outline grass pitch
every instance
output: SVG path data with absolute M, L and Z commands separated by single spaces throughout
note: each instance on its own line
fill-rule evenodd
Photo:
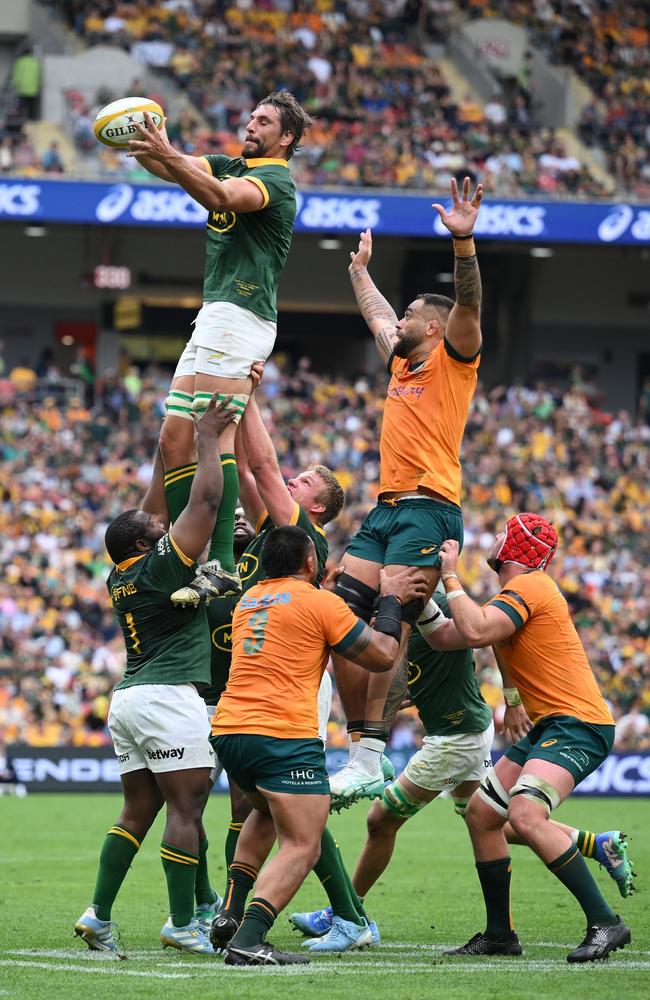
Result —
M 536 857 L 525 848 L 513 848 L 513 916 L 525 950 L 523 958 L 453 959 L 442 956 L 443 947 L 460 944 L 484 926 L 484 912 L 467 834 L 447 799 L 432 804 L 402 829 L 391 867 L 367 898 L 368 911 L 379 923 L 382 945 L 346 955 L 314 958 L 310 965 L 291 969 L 241 969 L 225 967 L 220 958 L 188 956 L 159 946 L 158 933 L 167 915 L 165 884 L 158 853 L 163 821 L 159 819 L 136 860 L 113 910 L 129 957 L 124 963 L 91 953 L 73 934 L 74 921 L 90 902 L 102 837 L 119 814 L 120 798 L 110 795 L 40 795 L 21 800 L 0 798 L 0 999 L 37 1000 L 54 996 L 72 1000 L 138 1000 L 142 998 L 256 1000 L 280 996 L 294 1000 L 342 1000 L 362 991 L 375 1000 L 413 998 L 540 1000 L 551 997 L 568 1000 L 650 997 L 650 914 L 644 889 L 650 867 L 647 800 L 577 799 L 560 808 L 557 818 L 589 830 L 626 829 L 631 839 L 630 853 L 640 874 L 636 896 L 623 901 L 610 877 L 591 862 L 595 876 L 609 901 L 632 927 L 633 944 L 606 961 L 577 967 L 566 964 L 566 955 L 584 936 L 584 919 L 576 903 Z M 225 877 L 222 845 L 229 816 L 227 798 L 213 795 L 206 811 L 213 883 L 222 893 Z M 366 806 L 361 804 L 332 819 L 331 825 L 351 870 L 364 839 Z M 289 908 L 303 911 L 326 904 L 318 881 L 311 875 Z M 301 938 L 289 928 L 285 911 L 278 920 L 271 939 L 280 947 L 298 949 Z

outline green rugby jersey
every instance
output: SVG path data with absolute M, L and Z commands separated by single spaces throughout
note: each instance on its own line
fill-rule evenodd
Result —
M 261 551 L 267 531 L 276 527 L 269 515 L 265 513 L 257 524 L 257 534 L 246 549 L 239 562 L 238 569 L 242 583 L 243 593 L 265 578 L 261 565 Z M 321 582 L 324 572 L 329 550 L 326 533 L 322 528 L 312 523 L 306 513 L 296 502 L 289 524 L 301 527 L 310 537 L 314 543 L 318 562 L 317 585 Z
M 409 691 L 428 736 L 445 736 L 457 733 L 482 733 L 492 721 L 492 711 L 482 697 L 474 670 L 472 650 L 444 651 L 434 651 L 415 628 L 408 643 L 408 679 Z M 448 605 L 444 594 L 434 592 L 434 599 L 444 613 L 448 614 Z
M 209 664 L 210 640 L 205 606 L 190 610 L 172 605 L 169 598 L 173 592 L 194 580 L 196 564 L 181 553 L 168 532 L 163 536 L 149 553 L 128 559 L 114 567 L 107 580 L 107 587 L 125 642 L 127 657 L 125 673 L 116 690 L 139 684 L 178 684 L 193 683 L 204 687 L 210 680 Z
M 295 186 L 286 160 L 271 158 L 230 158 L 224 155 L 208 155 L 203 157 L 212 175 L 222 180 L 238 177 L 246 177 L 258 186 L 264 197 L 263 208 L 257 211 L 239 214 L 229 211 L 211 211 L 208 217 L 206 231 L 206 254 L 203 298 L 204 302 L 227 301 L 249 310 L 261 318 L 275 322 L 277 318 L 277 289 L 291 244 L 296 208 Z
M 234 610 L 239 599 L 239 595 L 230 595 L 213 599 L 207 607 L 207 616 L 210 633 L 210 670 L 211 678 L 209 688 L 201 690 L 201 694 L 207 705 L 216 705 L 226 686 L 229 674 L 232 650 L 232 619 Z

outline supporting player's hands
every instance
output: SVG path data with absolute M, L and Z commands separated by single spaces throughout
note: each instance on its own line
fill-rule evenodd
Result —
M 440 549 L 440 573 L 441 577 L 447 574 L 456 574 L 457 566 L 459 555 L 459 545 L 456 540 L 448 539 L 443 544 Z
M 452 199 L 452 207 L 448 212 L 443 205 L 434 203 L 432 207 L 438 212 L 442 223 L 453 235 L 462 236 L 470 235 L 473 231 L 483 195 L 483 185 L 479 183 L 476 188 L 473 196 L 470 201 L 470 177 L 465 177 L 463 182 L 461 199 L 459 199 L 458 187 L 455 178 L 452 178 L 450 183 Z
M 395 596 L 403 605 L 412 600 L 420 598 L 425 599 L 428 593 L 429 583 L 427 577 L 420 567 L 409 567 L 394 575 L 388 575 L 383 568 L 380 572 L 380 596 Z
M 500 735 L 514 743 L 523 738 L 534 727 L 522 704 L 515 706 L 506 706 L 502 723 L 496 728 Z
M 133 122 L 141 136 L 136 139 L 129 140 L 129 151 L 126 155 L 130 157 L 139 156 L 146 156 L 162 162 L 170 156 L 177 155 L 168 137 L 165 123 L 158 130 L 149 112 L 145 111 L 144 115 L 146 126 L 137 122 Z
M 350 253 L 350 264 L 348 269 L 350 273 L 358 269 L 364 269 L 368 267 L 372 254 L 372 234 L 369 228 L 360 234 L 360 239 L 358 251 Z
M 259 386 L 262 380 L 264 372 L 264 362 L 260 360 L 258 361 L 254 361 L 251 367 L 250 374 L 252 385 L 251 392 L 254 392 Z
M 233 396 L 228 394 L 219 402 L 219 393 L 214 393 L 207 408 L 201 417 L 195 421 L 199 440 L 208 438 L 218 438 L 225 429 L 235 418 L 235 411 L 230 406 Z

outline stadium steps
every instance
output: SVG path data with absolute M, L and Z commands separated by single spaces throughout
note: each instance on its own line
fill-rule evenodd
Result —
M 59 152 L 65 168 L 65 173 L 72 174 L 76 172 L 78 157 L 73 143 L 57 124 L 46 120 L 25 123 L 23 129 L 34 148 L 39 160 L 53 142 L 57 142 Z M 59 175 L 51 174 L 52 178 Z
M 455 104 L 460 104 L 467 94 L 482 107 L 484 104 L 484 100 L 457 67 L 450 57 L 446 56 L 438 60 L 438 66 L 443 76 L 451 91 L 451 98 Z
M 605 192 L 609 195 L 613 195 L 615 191 L 615 182 L 613 178 L 604 168 L 594 151 L 583 143 L 575 132 L 568 128 L 561 128 L 556 131 L 557 136 L 566 148 L 568 154 L 577 158 L 586 166 L 589 172 L 597 181 L 603 185 Z

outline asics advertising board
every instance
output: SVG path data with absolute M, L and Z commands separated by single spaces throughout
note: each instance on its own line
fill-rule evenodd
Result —
M 203 227 L 208 212 L 177 186 L 73 181 L 31 180 L 3 177 L 0 183 L 0 221 L 109 225 L 176 228 Z M 650 205 L 522 200 L 518 201 L 486 198 L 478 222 L 477 233 L 483 238 L 509 242 L 644 245 L 650 244 Z M 295 231 L 319 234 L 357 234 L 368 226 L 377 234 L 426 238 L 447 238 L 447 233 L 430 205 L 435 200 L 448 205 L 448 197 L 434 194 L 377 193 L 373 190 L 339 191 L 309 189 L 299 192 Z

